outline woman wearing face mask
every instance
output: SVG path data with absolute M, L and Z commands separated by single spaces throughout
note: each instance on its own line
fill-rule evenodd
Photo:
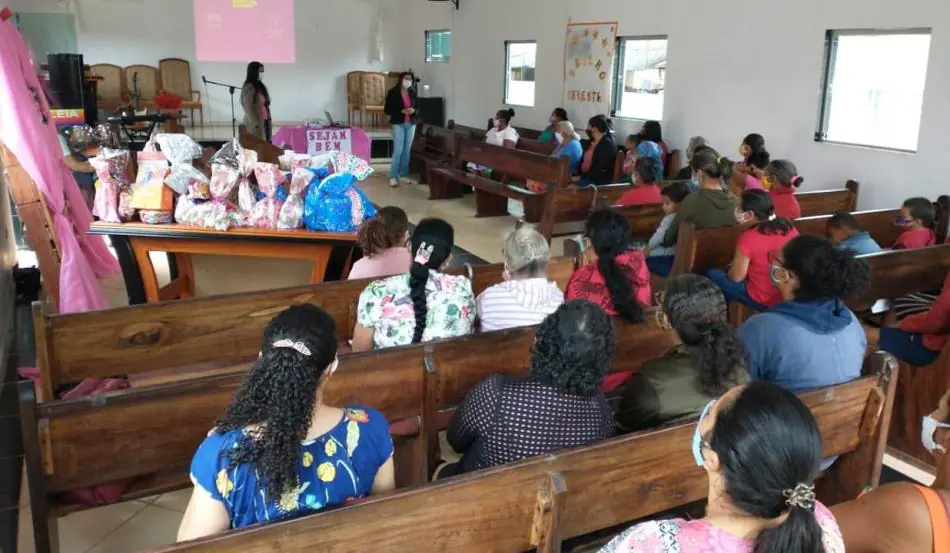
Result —
M 856 259 L 853 252 L 839 250 L 827 239 L 812 235 L 801 235 L 788 242 L 780 252 L 771 269 L 771 278 L 784 301 L 765 312 L 752 317 L 740 327 L 739 332 L 748 353 L 748 368 L 752 379 L 769 381 L 795 392 L 843 383 L 860 376 L 867 346 L 867 338 L 860 322 L 844 303 L 844 299 L 863 292 L 869 284 L 869 267 L 863 260 Z
M 692 222 L 697 229 L 730 226 L 735 224 L 736 199 L 724 189 L 724 183 L 730 179 L 733 164 L 730 160 L 718 155 L 714 150 L 703 150 L 694 154 L 690 166 L 693 172 L 693 177 L 699 184 L 699 190 L 684 200 L 666 234 L 662 243 L 662 247 L 673 247 L 676 243 L 680 224 L 685 221 Z
M 593 184 L 599 186 L 612 183 L 614 168 L 618 150 L 613 138 L 606 118 L 602 116 L 595 116 L 588 121 L 587 133 L 590 138 L 590 144 L 584 155 L 581 165 L 581 177 L 577 185 L 583 187 Z
M 485 142 L 492 145 L 512 149 L 516 148 L 518 141 L 521 138 L 515 128 L 510 125 L 511 119 L 515 118 L 515 111 L 509 108 L 500 110 L 497 112 L 493 121 L 494 125 L 493 128 L 488 130 L 486 134 Z
M 270 142 L 272 137 L 272 121 L 270 107 L 270 96 L 267 88 L 261 80 L 261 76 L 264 72 L 264 65 L 256 61 L 248 64 L 246 79 L 241 92 L 241 99 L 244 116 L 243 124 L 249 134 Z
M 727 273 L 720 269 L 710 269 L 705 275 L 721 288 L 727 301 L 736 301 L 760 311 L 782 302 L 782 296 L 773 284 L 770 277 L 771 266 L 777 252 L 787 243 L 800 234 L 789 220 L 777 217 L 768 193 L 762 190 L 753 190 L 742 193 L 741 204 L 735 215 L 737 223 L 752 226 L 741 233 L 737 241 L 734 257 Z
M 708 553 L 751 553 L 755 552 L 810 553 L 845 553 L 844 543 L 834 515 L 815 498 L 814 481 L 819 471 L 822 441 L 818 425 L 808 408 L 793 394 L 769 383 L 755 382 L 733 389 L 707 406 L 696 428 L 692 445 L 694 460 L 710 477 L 705 518 L 690 521 L 679 519 L 644 522 L 633 527 L 608 544 L 600 553 Z
M 384 111 L 389 117 L 392 128 L 393 146 L 393 154 L 390 173 L 390 186 L 395 187 L 401 183 L 411 183 L 408 177 L 410 153 L 416 127 L 413 121 L 417 108 L 417 97 L 413 88 L 414 82 L 414 74 L 406 72 L 402 74 L 398 84 L 388 91 L 385 102 Z
M 924 419 L 923 444 L 934 456 L 937 466 L 937 477 L 931 489 L 905 482 L 884 485 L 862 495 L 858 499 L 836 505 L 831 509 L 840 526 L 848 553 L 950 553 L 950 453 L 950 390 L 948 390 L 933 413 Z
M 576 174 L 579 170 L 581 161 L 583 157 L 583 149 L 578 136 L 573 125 L 570 121 L 562 121 L 557 125 L 558 139 L 559 144 L 550 157 L 559 158 L 565 157 L 569 159 L 569 167 L 571 174 Z
M 560 137 L 559 124 L 569 120 L 568 115 L 565 109 L 560 107 L 553 110 L 549 120 L 549 125 L 542 133 L 538 139 L 539 142 L 547 144 L 556 142 L 561 143 Z
M 690 139 L 685 153 L 686 155 L 687 165 L 678 171 L 675 176 L 675 180 L 691 180 L 692 176 L 692 169 L 688 166 L 694 155 L 702 149 L 712 149 L 708 142 L 704 137 L 699 136 L 695 136 Z

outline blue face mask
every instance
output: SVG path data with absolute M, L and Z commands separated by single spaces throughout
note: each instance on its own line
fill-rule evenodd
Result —
M 704 459 L 702 451 L 703 445 L 703 438 L 700 430 L 700 426 L 707 415 L 715 400 L 712 400 L 704 407 L 694 432 L 692 440 L 692 450 L 695 462 L 700 467 L 704 467 Z

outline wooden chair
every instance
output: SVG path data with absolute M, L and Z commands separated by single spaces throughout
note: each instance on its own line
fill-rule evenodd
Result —
M 97 102 L 99 107 L 107 112 L 112 112 L 120 108 L 129 104 L 130 98 L 128 95 L 125 77 L 125 73 L 122 67 L 111 64 L 97 64 L 90 67 L 95 74 L 103 79 L 97 83 Z
M 386 95 L 388 91 L 386 87 L 386 77 L 385 73 L 367 72 L 360 73 L 360 89 L 361 93 L 360 102 L 360 111 L 363 116 L 369 116 L 373 127 L 378 127 L 381 120 L 385 115 L 384 111 Z
M 161 89 L 175 94 L 182 98 L 183 102 L 181 106 L 181 110 L 189 110 L 191 114 L 191 128 L 195 127 L 194 111 L 198 111 L 200 119 L 200 126 L 204 128 L 203 109 L 200 90 L 193 90 L 190 65 L 188 61 L 177 58 L 167 58 L 159 61 L 159 66 Z
M 154 109 L 155 105 L 154 99 L 159 90 L 159 71 L 157 67 L 146 65 L 131 65 L 124 68 L 126 88 L 126 92 L 132 103 L 135 109 L 149 108 Z M 138 97 L 136 97 L 136 86 L 138 90 Z
M 361 80 L 362 71 L 353 71 L 346 74 L 346 81 L 347 99 L 348 121 L 351 126 L 354 124 L 355 114 L 360 112 L 362 107 L 361 102 L 362 97 Z

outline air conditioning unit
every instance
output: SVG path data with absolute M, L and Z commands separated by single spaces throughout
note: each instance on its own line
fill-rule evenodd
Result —
M 460 0 L 428 0 L 431 2 L 449 2 L 455 5 L 455 6 L 458 11 L 459 7 L 459 4 Z

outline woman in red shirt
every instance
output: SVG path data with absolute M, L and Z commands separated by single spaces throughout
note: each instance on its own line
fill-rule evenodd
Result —
M 657 181 L 661 179 L 659 165 L 655 159 L 647 157 L 641 157 L 636 160 L 633 169 L 633 185 L 631 189 L 622 195 L 615 205 L 618 207 L 662 203 L 662 199 Z
M 936 360 L 950 339 L 950 273 L 947 274 L 941 291 L 928 311 L 905 317 L 896 328 L 866 329 L 870 346 L 876 344 L 879 348 L 892 354 L 900 360 L 915 366 L 928 366 Z
M 631 232 L 629 223 L 624 216 L 610 209 L 595 211 L 587 221 L 583 240 L 585 248 L 581 267 L 575 271 L 567 285 L 565 300 L 584 299 L 598 305 L 608 314 L 632 322 L 642 321 L 644 309 L 650 306 L 651 301 L 649 272 L 641 251 L 633 248 L 630 240 Z
M 721 288 L 727 301 L 736 301 L 762 311 L 781 302 L 782 298 L 771 277 L 771 266 L 778 252 L 791 240 L 799 234 L 788 219 L 777 217 L 769 194 L 761 190 L 750 190 L 742 194 L 740 207 L 735 215 L 740 224 L 752 223 L 752 227 L 742 232 L 738 239 L 733 260 L 728 273 L 718 269 L 712 269 L 707 272 L 706 276 Z
M 797 169 L 791 161 L 785 160 L 774 160 L 766 167 L 765 182 L 766 188 L 771 186 L 769 193 L 777 216 L 791 220 L 801 218 L 801 208 L 797 200 L 794 196 L 795 191 L 803 184 L 804 180 L 798 173 Z

